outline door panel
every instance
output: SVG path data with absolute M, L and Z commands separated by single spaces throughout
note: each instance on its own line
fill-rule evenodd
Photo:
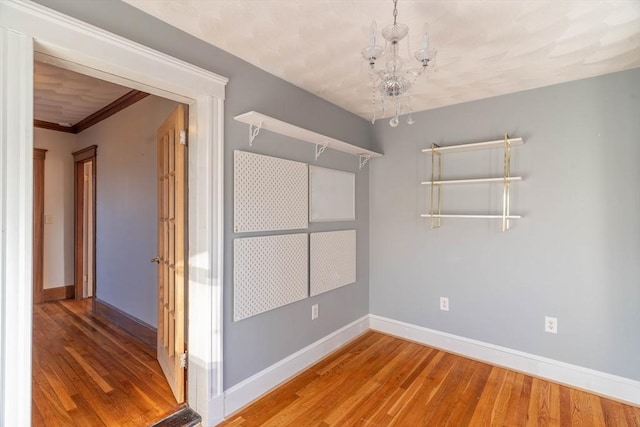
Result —
M 159 260 L 158 273 L 158 325 L 157 358 L 179 404 L 185 400 L 185 370 L 181 365 L 180 357 L 185 351 L 185 279 L 184 275 L 185 251 L 184 239 L 185 235 L 185 145 L 180 143 L 180 131 L 186 130 L 186 110 L 183 105 L 179 105 L 160 128 L 157 136 L 158 152 L 158 256 Z

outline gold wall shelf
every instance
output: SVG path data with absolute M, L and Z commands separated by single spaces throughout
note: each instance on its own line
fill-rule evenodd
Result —
M 521 176 L 510 176 L 511 148 L 515 146 L 524 145 L 523 138 L 510 138 L 506 134 L 504 139 L 491 141 L 442 147 L 435 144 L 430 148 L 421 150 L 422 152 L 431 154 L 431 180 L 421 182 L 422 185 L 430 186 L 430 204 L 429 213 L 420 215 L 421 217 L 430 218 L 431 228 L 440 228 L 442 218 L 461 218 L 498 219 L 502 220 L 502 230 L 507 231 L 510 227 L 510 220 L 522 218 L 521 216 L 510 214 L 510 187 L 512 182 L 524 181 Z M 482 184 L 480 183 L 499 184 L 503 185 L 502 215 L 486 214 L 445 214 L 441 213 L 442 197 L 442 186 L 466 184 Z M 503 177 L 442 180 L 442 155 L 448 153 L 490 149 L 500 148 L 504 149 L 503 170 Z

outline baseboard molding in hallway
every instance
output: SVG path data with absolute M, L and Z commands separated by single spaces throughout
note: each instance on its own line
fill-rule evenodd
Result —
M 107 303 L 96 298 L 94 302 L 94 314 L 100 316 L 121 328 L 151 347 L 156 348 L 157 332 L 155 328 L 115 307 Z

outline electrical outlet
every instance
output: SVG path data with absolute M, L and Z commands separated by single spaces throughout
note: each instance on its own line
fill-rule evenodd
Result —
M 557 334 L 558 332 L 558 322 L 557 318 L 545 316 L 545 332 Z
M 448 297 L 440 297 L 440 310 L 445 311 L 449 311 L 449 301 Z
M 314 304 L 313 306 L 312 304 L 312 313 L 311 317 L 313 321 L 314 320 L 317 319 L 319 315 L 319 311 L 318 304 Z

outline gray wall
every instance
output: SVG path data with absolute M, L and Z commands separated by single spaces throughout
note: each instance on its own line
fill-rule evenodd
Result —
M 157 253 L 157 181 L 156 132 L 176 106 L 176 102 L 153 96 L 149 96 L 141 101 L 76 135 L 76 150 L 97 144 L 96 239 L 96 297 L 155 327 L 157 323 L 157 265 L 149 262 Z
M 45 162 L 44 183 L 44 215 L 52 217 L 52 223 L 44 223 L 43 250 L 43 288 L 46 289 L 70 285 L 74 284 L 74 164 L 72 153 L 75 147 L 76 135 L 72 134 L 39 128 L 34 128 L 34 147 L 47 150 Z
M 386 157 L 372 163 L 370 175 L 371 270 L 370 310 L 374 314 L 638 380 L 640 376 L 640 218 L 640 70 L 633 70 L 424 112 L 415 115 L 416 124 L 391 129 L 385 120 L 375 124 L 375 136 Z M 499 221 L 443 219 L 441 229 L 430 230 L 428 219 L 418 218 L 426 209 L 427 189 L 417 183 L 425 179 L 430 168 L 427 155 L 418 153 L 433 142 L 444 145 L 499 139 L 505 132 L 525 139 L 526 145 L 513 149 L 513 172 L 527 178 L 524 182 L 513 185 L 513 212 L 524 215 L 508 233 L 501 233 Z M 500 212 L 501 186 L 480 185 L 444 188 L 443 211 L 459 210 L 465 213 Z M 443 158 L 446 177 L 500 176 L 501 158 L 499 151 L 452 154 Z M 557 317 L 559 333 L 555 335 L 543 331 L 544 315 Z M 439 296 L 450 297 L 450 312 L 439 311 Z
M 349 113 L 200 40 L 186 34 L 126 4 L 116 1 L 85 2 L 64 0 L 39 0 L 44 5 L 229 78 L 225 104 L 225 212 L 224 325 L 224 380 L 226 389 L 358 318 L 368 313 L 368 185 L 368 171 L 357 175 L 357 206 L 358 258 L 357 283 L 326 294 L 302 301 L 243 321 L 233 323 L 231 310 L 232 304 L 232 239 L 236 237 L 232 231 L 232 156 L 234 148 L 301 161 L 314 162 L 314 146 L 264 132 L 257 137 L 253 149 L 248 148 L 248 126 L 233 120 L 234 116 L 252 110 L 258 111 L 311 130 L 364 147 L 368 147 L 371 131 L 367 121 Z M 357 170 L 357 157 L 327 150 L 317 165 L 351 171 Z M 313 225 L 308 231 L 355 228 L 353 222 Z M 320 316 L 315 322 L 310 320 L 311 304 L 319 302 Z

